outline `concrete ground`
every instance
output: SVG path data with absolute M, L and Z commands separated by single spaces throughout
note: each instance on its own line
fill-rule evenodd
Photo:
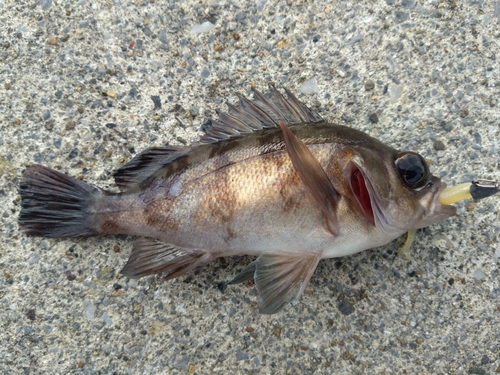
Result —
M 270 317 L 258 314 L 254 287 L 243 284 L 221 291 L 217 284 L 231 279 L 251 258 L 219 260 L 200 271 L 166 283 L 153 276 L 135 282 L 119 274 L 131 251 L 132 237 L 57 240 L 25 237 L 18 231 L 17 219 L 21 204 L 17 190 L 24 165 L 38 162 L 109 189 L 113 187 L 112 172 L 139 152 L 151 146 L 189 143 L 199 138 L 201 123 L 235 100 L 237 91 L 251 97 L 251 84 L 265 92 L 269 81 L 289 88 L 327 120 L 363 130 L 396 148 L 420 152 L 432 163 L 432 171 L 450 185 L 480 177 L 500 179 L 499 63 L 500 1 L 462 0 L 259 1 L 65 0 L 18 1 L 0 0 L 0 236 L 0 373 L 7 374 L 258 374 L 492 374 L 500 371 L 500 297 L 499 260 L 500 202 L 498 197 L 458 204 L 458 215 L 420 232 L 414 245 L 412 262 L 394 255 L 403 240 L 346 258 L 322 261 L 300 303 Z M 156 107 L 150 96 L 160 96 L 161 108 Z

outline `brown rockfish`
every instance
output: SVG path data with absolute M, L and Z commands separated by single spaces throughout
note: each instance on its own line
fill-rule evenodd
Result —
M 131 279 L 163 272 L 168 280 L 205 265 L 218 257 L 247 254 L 259 256 L 230 282 L 235 284 L 254 277 L 261 313 L 276 313 L 287 301 L 298 300 L 321 259 L 344 256 L 385 244 L 408 231 L 427 226 L 455 214 L 455 207 L 439 203 L 438 196 L 446 185 L 431 173 L 424 159 L 417 153 L 396 150 L 355 129 L 328 123 L 286 90 L 286 98 L 271 85 L 269 94 L 264 95 L 255 90 L 253 102 L 240 96 L 239 106 L 228 105 L 228 113 L 220 113 L 217 121 L 207 121 L 203 127 L 205 134 L 199 142 L 187 147 L 171 146 L 151 148 L 139 154 L 114 174 L 120 193 L 109 192 L 41 165 L 31 165 L 25 170 L 20 188 L 22 207 L 19 218 L 20 228 L 26 235 L 48 237 L 71 237 L 125 234 L 144 237 L 135 242 L 131 255 L 122 272 Z

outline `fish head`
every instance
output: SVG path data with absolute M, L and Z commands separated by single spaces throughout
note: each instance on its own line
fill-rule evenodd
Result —
M 455 214 L 457 209 L 453 206 L 441 204 L 438 200 L 440 194 L 447 186 L 437 177 L 431 174 L 428 165 L 422 156 L 413 152 L 400 152 L 378 142 L 372 147 L 366 147 L 353 154 L 345 171 L 345 177 L 350 185 L 354 206 L 374 225 L 385 234 L 396 236 L 408 230 L 421 228 L 443 220 Z

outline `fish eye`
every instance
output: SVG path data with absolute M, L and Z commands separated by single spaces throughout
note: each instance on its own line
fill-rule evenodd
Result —
M 395 162 L 398 173 L 406 185 L 410 188 L 417 191 L 427 186 L 430 179 L 430 173 L 426 162 L 421 156 L 415 153 L 405 152 L 398 155 L 398 157 Z

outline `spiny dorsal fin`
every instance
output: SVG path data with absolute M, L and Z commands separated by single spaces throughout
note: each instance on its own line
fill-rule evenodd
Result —
M 175 146 L 166 146 L 162 147 L 156 147 L 148 149 L 138 154 L 129 162 L 115 172 L 113 176 L 118 187 L 123 191 L 145 180 L 158 170 L 171 162 L 188 153 L 190 149 L 189 147 Z
M 324 121 L 319 114 L 309 109 L 294 96 L 290 91 L 285 88 L 287 99 L 272 85 L 269 85 L 270 89 L 269 94 L 265 95 L 254 89 L 254 102 L 238 94 L 240 104 L 236 107 L 228 104 L 229 109 L 228 114 L 218 113 L 219 119 L 209 121 L 204 128 L 205 134 L 201 139 L 201 143 L 213 143 L 222 140 L 226 140 L 230 138 L 265 128 L 269 128 L 276 127 L 281 120 L 289 125 L 293 125 L 303 123 L 314 123 Z

